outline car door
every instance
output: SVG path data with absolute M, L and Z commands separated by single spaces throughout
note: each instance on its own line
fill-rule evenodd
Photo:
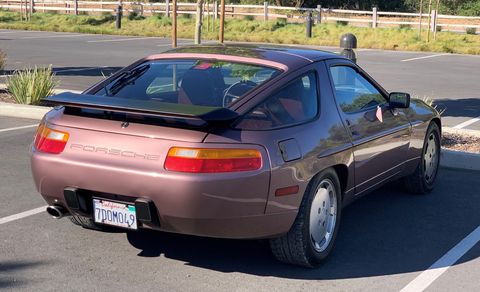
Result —
M 403 168 L 403 164 L 408 151 L 411 130 L 411 126 L 408 119 L 403 111 L 389 108 L 388 103 L 388 93 L 356 65 L 347 60 L 330 60 L 327 64 L 332 86 L 338 109 L 343 120 L 350 133 L 354 149 L 355 179 L 355 193 L 360 194 L 370 189 L 401 172 Z

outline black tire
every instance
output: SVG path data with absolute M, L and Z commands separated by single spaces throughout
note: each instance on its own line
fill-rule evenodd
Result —
M 296 218 L 291 228 L 288 233 L 278 238 L 270 239 L 270 245 L 273 255 L 281 262 L 312 268 L 318 266 L 332 251 L 336 238 L 340 224 L 341 212 L 341 192 L 340 183 L 336 172 L 332 169 L 326 169 L 314 177 L 307 188 Z M 318 251 L 314 246 L 312 235 L 310 231 L 310 212 L 314 198 L 321 183 L 328 179 L 332 183 L 336 193 L 336 208 L 335 221 L 331 238 L 326 248 L 322 251 Z
M 440 130 L 435 122 L 431 122 L 427 130 L 421 155 L 419 163 L 414 173 L 404 178 L 403 180 L 405 188 L 409 193 L 418 194 L 426 194 L 431 192 L 435 186 L 439 168 L 440 164 Z M 435 144 L 436 154 L 435 160 L 436 168 L 433 173 L 429 176 L 426 172 L 426 161 L 425 156 L 429 146 L 432 141 L 432 137 Z

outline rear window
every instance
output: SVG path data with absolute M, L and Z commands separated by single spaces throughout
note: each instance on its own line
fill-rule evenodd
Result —
M 277 69 L 250 64 L 211 60 L 189 59 L 187 60 L 161 60 L 143 63 L 119 76 L 95 94 L 99 95 L 141 100 L 151 100 L 170 103 L 202 106 L 223 107 L 228 107 L 233 103 L 239 100 L 254 88 L 280 73 Z

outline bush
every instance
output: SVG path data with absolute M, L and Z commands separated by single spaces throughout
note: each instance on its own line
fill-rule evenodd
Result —
M 399 27 L 399 29 L 404 29 L 408 30 L 411 29 L 411 25 L 409 24 L 400 24 Z
M 141 15 L 136 11 L 134 10 L 135 11 L 131 11 L 128 15 L 128 19 L 132 21 L 135 20 L 141 20 L 145 19 L 145 17 Z
M 475 35 L 476 33 L 476 28 L 474 27 L 470 27 L 466 28 L 466 34 L 468 34 Z
M 4 68 L 6 63 L 6 55 L 1 49 L 0 52 L 0 72 L 3 71 Z
M 18 104 L 38 104 L 41 99 L 53 94 L 53 90 L 57 83 L 53 79 L 53 75 L 51 65 L 47 68 L 43 68 L 25 69 L 21 71 L 16 71 L 12 76 L 7 79 L 7 89 L 12 95 Z
M 335 23 L 339 26 L 346 26 L 350 23 L 347 21 L 340 21 L 340 20 Z
M 245 15 L 244 18 L 244 20 L 251 21 L 252 21 L 256 18 L 252 15 Z
M 441 32 L 443 28 L 441 27 L 443 26 L 438 26 L 437 24 L 436 29 L 436 31 L 439 32 Z

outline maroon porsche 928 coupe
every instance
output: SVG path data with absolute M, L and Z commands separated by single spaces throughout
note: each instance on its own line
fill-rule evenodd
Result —
M 57 106 L 45 116 L 38 129 L 32 148 L 31 165 L 37 189 L 50 206 L 46 210 L 55 218 L 69 216 L 73 223 L 96 230 L 110 226 L 129 229 L 145 228 L 201 236 L 244 239 L 262 238 L 269 239 L 272 252 L 279 261 L 310 267 L 316 266 L 331 252 L 339 229 L 342 207 L 389 181 L 402 179 L 407 191 L 427 194 L 434 186 L 439 166 L 441 119 L 436 110 L 419 100 L 410 100 L 408 93 L 389 93 L 353 62 L 336 54 L 314 50 L 279 47 L 237 46 L 214 45 L 179 48 L 140 60 L 80 94 L 65 93 L 49 97 L 44 101 Z

